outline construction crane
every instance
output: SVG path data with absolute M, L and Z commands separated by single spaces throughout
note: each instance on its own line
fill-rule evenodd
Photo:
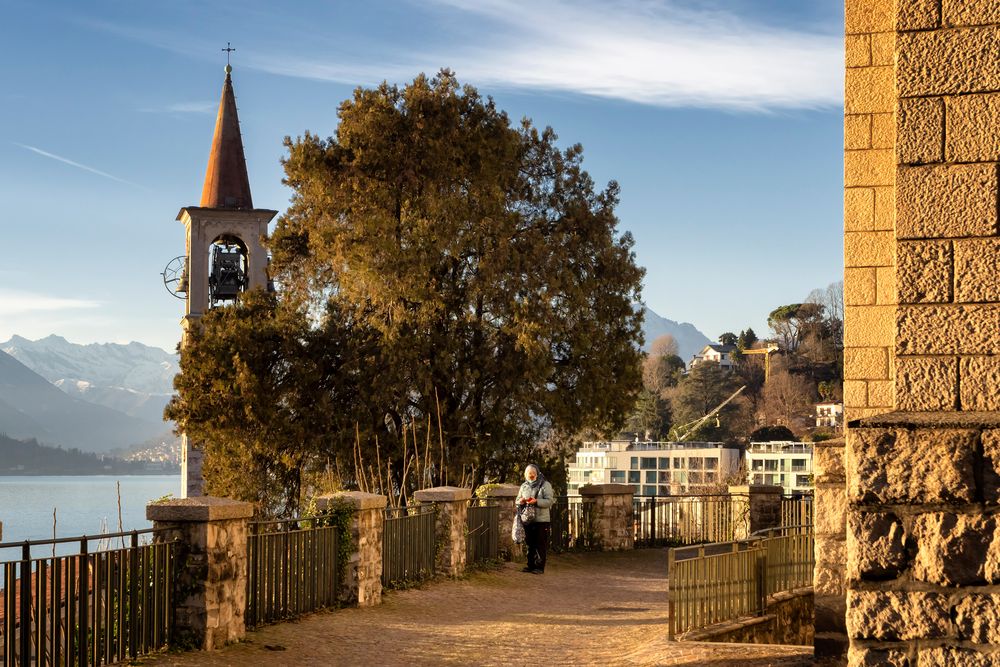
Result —
M 763 348 L 741 350 L 741 354 L 746 355 L 764 355 L 765 367 L 765 383 L 769 380 L 769 363 L 770 355 L 779 349 L 777 345 L 769 344 Z
M 669 434 L 669 440 L 673 442 L 682 442 L 692 435 L 707 421 L 718 414 L 719 411 L 738 396 L 747 386 L 743 385 L 706 415 L 700 418 L 679 426 L 673 427 Z M 717 419 L 717 425 L 719 425 L 718 417 Z

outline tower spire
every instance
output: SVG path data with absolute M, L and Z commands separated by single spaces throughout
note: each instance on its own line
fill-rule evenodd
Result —
M 207 208 L 252 209 L 253 206 L 231 75 L 232 68 L 227 61 L 226 72 L 203 189 L 200 206 Z M 227 60 L 231 49 L 227 43 Z

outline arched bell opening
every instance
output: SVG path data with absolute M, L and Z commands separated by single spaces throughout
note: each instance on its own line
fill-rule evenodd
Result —
M 226 302 L 235 301 L 241 293 L 247 290 L 249 282 L 249 254 L 246 244 L 238 237 L 231 235 L 221 235 L 209 245 L 209 279 L 208 277 L 210 307 L 215 307 Z

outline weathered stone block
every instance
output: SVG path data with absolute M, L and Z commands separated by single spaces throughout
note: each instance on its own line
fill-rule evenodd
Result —
M 895 578 L 907 567 L 906 536 L 902 522 L 892 513 L 851 512 L 849 520 L 849 528 L 847 532 L 847 556 L 848 570 L 847 574 L 850 579 L 876 579 Z
M 985 564 L 987 552 L 994 530 L 994 521 L 981 516 L 971 516 L 940 512 L 919 515 L 914 521 L 913 530 L 918 546 L 913 568 L 913 576 L 917 580 L 945 586 L 962 586 L 985 583 Z
M 847 34 L 882 32 L 894 30 L 895 4 L 890 0 L 858 0 L 847 3 L 845 17 L 845 26 Z
M 994 56 L 1000 49 L 1000 27 L 983 27 L 899 34 L 897 40 L 896 82 L 898 94 L 902 97 L 907 97 L 1000 91 L 1000 60 Z
M 871 64 L 877 66 L 892 66 L 894 61 L 895 41 L 895 32 L 884 32 L 882 33 L 876 33 L 871 35 Z M 890 117 L 888 127 L 890 133 L 895 129 Z M 892 147 L 891 141 L 883 147 Z
M 947 647 L 924 648 L 919 651 L 916 667 L 997 667 L 1000 663 L 1000 657 L 995 654 L 983 653 L 971 649 Z
M 955 609 L 959 638 L 982 644 L 1000 644 L 1000 594 L 974 594 L 960 600 Z
M 851 647 L 849 654 L 848 667 L 910 667 L 906 651 L 899 649 L 878 649 L 863 647 Z
M 952 297 L 951 280 L 953 265 L 952 247 L 950 241 L 903 241 L 897 245 L 897 262 L 899 282 L 898 293 L 899 303 L 943 303 L 950 302 Z
M 986 429 L 981 434 L 981 439 L 983 450 L 983 496 L 986 503 L 992 505 L 1000 504 L 1000 429 Z M 1000 576 L 995 578 L 1000 581 Z
M 844 209 L 844 222 L 846 231 L 869 231 L 873 229 L 874 223 L 875 189 L 864 187 L 866 188 L 849 188 L 845 190 Z
M 861 268 L 845 268 L 844 291 L 844 305 L 875 305 L 877 297 L 876 268 L 872 267 L 863 267 Z
M 963 357 L 960 361 L 960 403 L 962 411 L 1000 411 L 1000 357 L 994 356 L 983 356 L 981 357 Z
M 878 305 L 874 306 L 845 306 L 845 319 L 844 342 L 846 348 L 890 346 L 895 338 L 896 307 L 889 305 Z
M 975 355 L 1000 353 L 1000 327 L 996 326 L 1000 318 L 1000 304 L 971 304 L 967 305 L 901 305 L 897 311 L 896 355 L 937 355 L 960 354 Z
M 896 28 L 901 31 L 930 29 L 938 26 L 940 22 L 939 0 L 899 0 L 897 5 Z
M 896 290 L 896 267 L 878 267 L 876 270 L 876 302 L 880 305 L 892 305 L 898 303 L 898 298 Z
M 897 366 L 895 386 L 896 390 L 896 404 L 900 410 L 922 412 L 956 410 L 958 395 L 958 362 L 956 357 L 921 357 L 901 356 L 896 359 Z
M 871 65 L 871 36 L 867 34 L 862 34 L 858 35 L 845 35 L 845 66 L 849 68 L 864 67 Z
M 844 124 L 845 144 L 844 146 L 845 150 L 861 150 L 871 148 L 872 120 L 871 114 L 854 114 L 845 116 Z
M 848 379 L 888 379 L 889 375 L 888 356 L 888 349 L 883 347 L 874 347 L 870 348 L 848 348 L 844 350 L 844 376 Z M 846 293 L 846 280 L 845 282 L 845 295 Z
M 951 162 L 984 162 L 1000 160 L 1000 94 L 987 94 L 985 95 L 965 95 L 948 98 L 947 103 L 948 128 L 946 137 L 945 150 L 946 159 Z
M 813 470 L 817 484 L 840 483 L 845 481 L 844 455 L 845 441 L 840 438 L 814 444 Z M 841 490 L 845 488 L 844 484 L 840 484 Z
M 875 212 L 874 229 L 877 231 L 895 231 L 895 226 L 896 213 L 895 206 L 895 187 L 877 187 L 875 190 Z
M 874 149 L 894 149 L 896 142 L 896 129 L 895 114 L 890 113 L 872 114 L 871 142 Z
M 1000 5 L 993 0 L 942 0 L 942 18 L 944 26 L 966 26 L 987 25 L 1000 23 Z
M 944 638 L 953 635 L 949 614 L 948 598 L 941 594 L 929 592 L 871 591 L 848 590 L 847 626 L 849 635 L 854 639 L 901 640 Z
M 822 485 L 815 488 L 815 533 L 820 534 L 832 534 L 844 537 L 846 530 L 847 502 L 845 487 L 837 485 Z
M 845 187 L 882 186 L 891 186 L 894 182 L 894 172 L 896 165 L 895 154 L 892 149 L 872 149 L 868 150 L 846 151 L 844 156 L 845 174 Z M 849 72 L 863 70 L 848 70 Z
M 845 380 L 843 386 L 844 405 L 859 406 L 868 406 L 867 393 L 867 381 L 861 380 Z
M 991 236 L 997 232 L 997 207 L 998 185 L 997 164 L 975 164 L 971 165 L 938 165 L 918 167 L 900 167 L 897 176 L 897 236 L 901 239 Z
M 972 429 L 921 429 L 860 427 L 849 429 L 847 436 L 848 499 L 852 502 L 866 502 L 910 504 L 922 504 L 938 502 L 971 502 L 975 494 L 973 469 L 978 432 Z
M 896 143 L 897 157 L 900 164 L 921 164 L 942 161 L 944 156 L 943 146 L 944 142 L 944 101 L 940 98 L 911 98 L 900 100 L 896 116 L 897 128 Z
M 874 407 L 883 407 L 890 408 L 894 406 L 894 400 L 895 382 L 888 380 L 872 380 L 868 382 L 868 405 Z
M 981 239 L 960 239 L 954 241 L 955 269 L 955 301 L 960 303 L 1000 301 L 1000 239 L 991 238 Z
M 895 247 L 895 241 L 891 232 L 845 232 L 845 266 L 851 267 L 880 266 L 892 266 Z
M 846 591 L 845 579 L 846 547 L 846 541 L 839 537 L 817 535 L 815 539 L 815 562 L 814 586 L 816 595 L 845 595 Z

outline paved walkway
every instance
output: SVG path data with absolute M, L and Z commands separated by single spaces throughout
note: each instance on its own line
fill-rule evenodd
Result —
M 166 654 L 141 661 L 150 666 L 248 667 L 259 665 L 457 665 L 555 667 L 566 665 L 647 665 L 743 667 L 797 667 L 813 664 L 811 647 L 666 642 L 666 550 L 646 549 L 619 553 L 568 554 L 551 557 L 545 575 L 523 574 L 513 562 L 497 570 L 474 573 L 460 580 L 436 581 L 417 589 L 386 592 L 382 605 L 367 609 L 350 608 L 313 614 L 295 622 L 276 624 L 248 634 L 246 642 L 212 653 Z

